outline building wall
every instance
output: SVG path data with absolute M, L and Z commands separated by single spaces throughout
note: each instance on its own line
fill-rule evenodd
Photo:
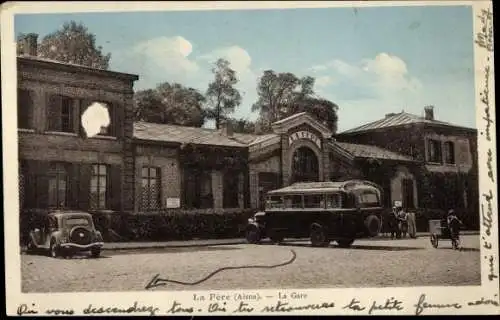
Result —
M 250 204 L 251 208 L 258 208 L 260 204 L 259 203 L 259 173 L 274 173 L 279 175 L 281 170 L 280 156 L 273 156 L 269 158 L 258 162 L 251 162 L 249 165 L 249 182 L 250 200 Z
M 129 207 L 133 204 L 132 199 L 127 193 L 129 180 L 125 179 L 124 168 L 127 169 L 127 161 L 124 155 L 128 153 L 127 143 L 132 136 L 132 113 L 133 103 L 132 98 L 134 77 L 128 76 L 121 76 L 115 73 L 83 71 L 78 67 L 63 65 L 57 63 L 45 62 L 30 59 L 18 58 L 18 89 L 30 90 L 32 102 L 29 129 L 18 129 L 19 161 L 31 160 L 31 164 L 38 163 L 45 168 L 52 162 L 66 162 L 74 165 L 75 170 L 88 172 L 92 163 L 110 164 L 112 173 L 119 176 L 113 178 L 113 209 L 120 211 Z M 84 108 L 93 101 L 104 101 L 112 103 L 114 107 L 114 113 L 111 121 L 116 128 L 114 137 L 104 137 L 86 138 L 79 117 Z M 48 132 L 48 108 L 49 98 L 53 93 L 77 99 L 73 106 L 74 120 L 73 118 L 74 133 Z M 84 195 L 80 195 L 80 202 L 71 202 L 72 206 L 87 210 L 88 201 Z M 44 187 L 33 190 L 25 190 L 34 186 L 26 182 L 23 189 L 27 192 L 47 193 Z M 89 186 L 83 180 L 89 176 L 83 174 L 78 188 L 84 190 Z M 33 169 L 37 175 L 47 174 L 43 170 Z M 27 167 L 40 167 L 38 164 Z

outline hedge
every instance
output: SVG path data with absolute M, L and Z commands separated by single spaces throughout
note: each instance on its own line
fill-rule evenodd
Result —
M 91 212 L 97 230 L 101 232 L 105 242 L 148 241 L 159 241 L 201 239 L 239 238 L 244 236 L 244 231 L 248 218 L 254 214 L 255 210 L 247 209 L 243 210 L 232 210 L 166 211 L 142 213 Z M 26 240 L 30 230 L 41 225 L 42 217 L 48 211 L 40 210 L 23 211 L 20 218 L 21 238 L 22 243 Z

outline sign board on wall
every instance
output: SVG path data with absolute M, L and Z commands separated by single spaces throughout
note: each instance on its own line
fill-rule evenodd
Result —
M 166 201 L 166 207 L 169 208 L 180 208 L 180 198 L 167 198 Z
M 321 139 L 311 132 L 307 131 L 299 131 L 294 133 L 289 136 L 289 145 L 290 145 L 297 140 L 302 139 L 310 140 L 311 141 L 321 149 Z

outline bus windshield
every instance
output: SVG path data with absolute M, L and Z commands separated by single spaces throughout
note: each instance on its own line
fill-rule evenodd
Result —
M 267 208 L 265 209 L 272 209 L 283 208 L 283 198 L 280 196 L 271 196 L 267 198 L 265 207 Z

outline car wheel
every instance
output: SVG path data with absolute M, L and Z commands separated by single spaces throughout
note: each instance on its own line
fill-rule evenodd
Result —
M 91 256 L 94 258 L 98 258 L 100 256 L 101 250 L 100 248 L 95 248 L 91 249 Z
M 351 246 L 354 241 L 354 239 L 339 239 L 341 240 L 337 240 L 338 246 L 342 248 L 347 248 Z
M 26 245 L 26 253 L 32 253 L 34 252 L 36 247 L 35 244 L 34 244 L 32 239 L 29 239 Z
M 311 228 L 310 238 L 311 244 L 314 247 L 325 247 L 329 245 L 330 241 L 328 238 L 324 228 L 320 226 L 315 226 Z
M 50 247 L 50 255 L 52 258 L 56 258 L 60 256 L 60 249 L 56 242 L 53 240 L 51 240 Z

